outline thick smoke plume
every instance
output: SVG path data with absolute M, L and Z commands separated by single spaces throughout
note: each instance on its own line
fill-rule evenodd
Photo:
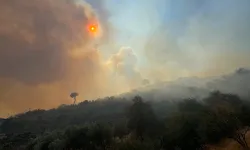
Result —
M 12 78 L 22 82 L 36 84 L 47 82 L 52 82 L 57 81 L 65 77 L 71 66 L 68 64 L 74 61 L 68 54 L 73 53 L 74 49 L 81 48 L 85 48 L 87 53 L 87 47 L 92 39 L 87 32 L 86 28 L 89 23 L 98 21 L 91 7 L 86 4 L 82 5 L 77 5 L 72 1 L 63 0 L 61 1 L 57 0 L 33 1 L 28 0 L 22 1 L 13 0 L 15 1 L 1 1 L 0 4 L 1 15 L 0 19 L 1 23 L 0 28 L 0 61 L 0 76 L 5 77 Z
M 169 97 L 166 93 L 181 97 L 187 97 L 190 93 L 196 93 L 200 96 L 209 92 L 211 88 L 200 87 L 198 83 L 192 81 L 188 87 L 183 89 L 179 85 L 165 88 L 163 81 L 192 76 L 203 77 L 226 74 L 240 67 L 248 68 L 250 63 L 249 41 L 250 37 L 249 0 L 193 0 L 189 1 L 181 0 L 148 0 L 147 2 L 140 0 L 132 2 L 128 1 L 117 2 L 106 0 L 1 0 L 0 4 L 0 116 L 5 116 L 32 108 L 51 108 L 63 103 L 69 104 L 73 102 L 68 95 L 72 92 L 80 93 L 78 100 L 82 100 L 116 94 L 136 88 L 142 84 L 156 83 L 151 90 L 143 90 L 147 98 L 153 97 L 157 98 Z M 238 77 L 233 82 L 223 81 L 219 84 L 209 84 L 213 87 L 226 92 L 238 93 L 242 90 L 241 83 Z M 98 36 L 94 37 L 89 33 L 87 28 L 91 23 L 98 24 Z M 111 53 L 117 50 L 122 45 L 128 45 L 134 49 L 124 47 L 110 57 Z M 200 88 L 198 92 L 191 87 L 196 85 Z M 241 95 L 247 95 L 245 91 Z M 158 92 L 153 88 L 160 89 Z M 94 49 L 97 45 L 98 50 Z M 235 86 L 235 88 L 227 88 Z
M 108 35 L 107 31 L 108 23 L 103 20 L 100 21 L 93 8 L 86 2 L 77 3 L 72 0 L 11 0 L 5 1 L 0 1 L 0 95 L 0 111 L 7 110 L 4 115 L 9 115 L 14 112 L 18 112 L 30 108 L 44 108 L 53 107 L 62 103 L 71 103 L 69 93 L 75 91 L 79 92 L 83 96 L 79 99 L 86 99 L 95 96 L 95 97 L 102 96 L 108 92 L 105 67 L 98 51 L 93 49 L 93 45 L 95 44 L 95 40 L 99 40 Z M 89 34 L 88 25 L 95 23 L 99 25 L 99 39 Z M 4 113 L 0 112 L 1 116 Z
M 112 55 L 108 61 L 108 64 L 111 68 L 113 73 L 115 73 L 116 78 L 119 77 L 123 77 L 126 83 L 127 82 L 128 82 L 130 87 L 133 88 L 137 87 L 141 84 L 142 80 L 142 78 L 136 67 L 137 65 L 137 57 L 134 52 L 132 48 L 128 47 L 122 47 L 116 54 Z
M 190 76 L 206 76 L 226 74 L 235 70 L 240 67 L 250 67 L 250 62 L 249 58 L 250 54 L 249 50 L 250 46 L 248 40 L 250 38 L 249 34 L 250 20 L 249 22 L 250 14 L 249 7 L 250 1 L 246 0 L 239 1 L 235 0 L 192 0 L 187 2 L 182 0 L 169 0 L 165 1 L 158 0 L 151 2 L 157 5 L 161 3 L 163 12 L 177 20 L 165 22 L 161 19 L 156 20 L 157 24 L 149 31 L 149 35 L 145 43 L 144 49 L 144 53 L 154 70 L 155 70 L 153 75 L 163 79 L 167 77 L 172 80 L 179 77 Z M 147 18 L 147 14 L 140 17 Z M 173 16 L 169 14 L 173 11 Z M 149 71 L 152 75 L 152 70 Z

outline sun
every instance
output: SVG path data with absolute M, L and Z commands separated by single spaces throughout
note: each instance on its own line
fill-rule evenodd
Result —
M 90 29 L 91 31 L 95 31 L 95 27 L 93 25 Z
M 88 24 L 87 24 L 86 28 L 86 32 L 88 33 L 90 37 L 95 38 L 97 38 L 101 36 L 102 34 L 101 28 L 98 23 L 93 22 Z
M 90 25 L 89 27 L 89 31 L 93 33 L 97 32 L 97 26 L 95 25 Z

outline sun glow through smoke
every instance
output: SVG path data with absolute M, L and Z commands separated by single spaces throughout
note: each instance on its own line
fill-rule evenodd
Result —
M 90 24 L 88 28 L 89 32 L 94 33 L 98 32 L 97 31 L 97 25 L 92 24 L 91 26 Z
M 101 36 L 102 35 L 101 28 L 100 28 L 98 23 L 89 23 L 87 26 L 87 31 L 91 37 L 92 35 L 93 38 L 97 38 Z

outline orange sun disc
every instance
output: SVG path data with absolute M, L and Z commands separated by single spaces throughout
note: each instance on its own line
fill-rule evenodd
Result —
M 90 32 L 96 32 L 97 31 L 97 27 L 95 25 L 91 25 L 89 28 Z

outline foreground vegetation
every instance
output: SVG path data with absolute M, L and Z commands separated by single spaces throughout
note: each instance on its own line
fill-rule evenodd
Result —
M 23 149 L 50 150 L 72 149 L 95 150 L 170 150 L 178 148 L 184 150 L 206 149 L 206 145 L 215 144 L 226 138 L 230 138 L 240 144 L 243 149 L 249 149 L 246 140 L 246 134 L 249 129 L 250 121 L 250 102 L 247 100 L 241 100 L 238 96 L 230 94 L 225 94 L 218 92 L 213 92 L 206 98 L 202 100 L 188 99 L 176 102 L 172 102 L 167 100 L 156 102 L 146 102 L 139 96 L 135 97 L 132 101 L 120 98 L 111 97 L 98 101 L 85 101 L 77 105 L 68 106 L 63 105 L 56 109 L 48 110 L 39 110 L 31 111 L 6 119 L 2 124 L 0 130 L 2 133 L 0 136 L 0 149 Z

